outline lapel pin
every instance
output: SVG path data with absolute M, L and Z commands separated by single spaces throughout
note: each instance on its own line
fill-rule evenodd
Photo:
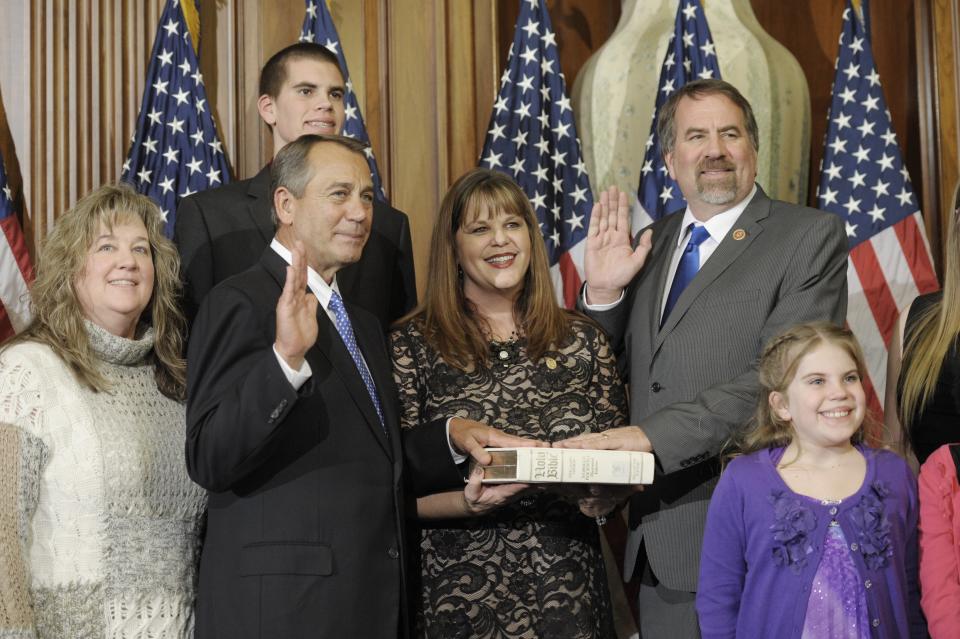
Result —
M 740 241 L 744 239 L 747 235 L 746 231 L 742 229 L 737 229 L 733 231 L 732 236 L 733 240 Z

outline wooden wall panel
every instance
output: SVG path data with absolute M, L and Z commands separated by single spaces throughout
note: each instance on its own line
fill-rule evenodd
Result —
M 957 206 L 960 186 L 960 117 L 958 97 L 960 93 L 960 69 L 957 62 L 957 52 L 960 45 L 960 2 L 956 0 L 916 0 L 914 4 L 917 13 L 918 65 L 920 84 L 918 107 L 922 134 L 924 201 L 924 211 L 937 214 L 926 216 L 927 227 L 939 273 L 943 262 L 947 227 L 952 213 Z
M 384 3 L 387 28 L 386 61 L 390 80 L 387 94 L 390 107 L 386 114 L 390 133 L 388 152 L 392 174 L 391 197 L 393 204 L 409 214 L 417 269 L 418 287 L 422 292 L 426 274 L 425 261 L 434 211 L 438 204 L 438 197 L 447 184 L 447 150 L 445 132 L 447 117 L 444 101 L 447 88 L 445 4 L 442 0 L 391 0 Z
M 119 0 L 38 0 L 29 4 L 26 20 L 29 42 L 29 58 L 14 63 L 29 65 L 29 96 L 24 120 L 30 130 L 17 151 L 25 186 L 24 229 L 31 251 L 46 234 L 55 219 L 91 188 L 118 178 L 136 118 L 149 52 L 162 5 L 160 0 L 143 3 L 130 3 Z

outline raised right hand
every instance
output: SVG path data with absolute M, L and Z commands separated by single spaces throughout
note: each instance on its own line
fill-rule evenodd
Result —
M 615 302 L 625 288 L 642 267 L 652 246 L 652 231 L 647 230 L 641 237 L 635 250 L 632 245 L 629 217 L 630 212 L 626 193 L 621 192 L 615 185 L 600 193 L 591 213 L 584 257 L 584 268 L 587 285 L 587 301 L 592 304 L 605 304 Z
M 292 249 L 292 265 L 287 266 L 286 278 L 283 289 L 276 308 L 276 335 L 275 348 L 287 364 L 294 370 L 299 370 L 303 363 L 305 354 L 315 343 L 318 335 L 317 310 L 318 300 L 314 294 L 307 289 L 307 264 L 303 242 L 296 240 Z

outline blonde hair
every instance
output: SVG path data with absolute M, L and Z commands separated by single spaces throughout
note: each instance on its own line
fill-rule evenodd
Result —
M 80 383 L 97 392 L 108 390 L 109 384 L 99 370 L 99 360 L 92 348 L 84 322 L 85 316 L 77 296 L 76 283 L 84 268 L 89 251 L 102 223 L 107 229 L 137 219 L 146 227 L 155 273 L 152 296 L 140 319 L 141 323 L 153 326 L 156 341 L 149 358 L 154 367 L 157 386 L 163 394 L 174 399 L 183 399 L 185 395 L 186 366 L 181 354 L 185 322 L 178 306 L 180 288 L 179 259 L 175 246 L 162 234 L 163 224 L 159 209 L 148 197 L 138 194 L 128 184 L 102 186 L 80 199 L 72 209 L 60 217 L 40 250 L 35 280 L 31 288 L 31 307 L 33 319 L 26 329 L 5 343 L 4 348 L 15 343 L 30 341 L 45 344 L 65 362 Z
M 516 214 L 524 220 L 529 236 L 531 253 L 529 267 L 514 308 L 515 320 L 526 336 L 530 358 L 536 361 L 548 349 L 561 343 L 570 335 L 570 315 L 558 305 L 550 275 L 546 252 L 534 212 L 525 194 L 511 178 L 499 172 L 478 168 L 465 173 L 451 187 L 443 199 L 432 232 L 429 262 L 429 273 L 423 303 L 411 316 L 419 322 L 428 343 L 449 363 L 463 370 L 488 363 L 489 348 L 485 335 L 486 323 L 464 294 L 456 253 L 456 232 L 469 221 L 468 217 L 486 209 L 493 214 Z
M 957 347 L 960 331 L 960 278 L 960 208 L 954 213 L 948 230 L 944 266 L 942 296 L 940 300 L 919 312 L 915 323 L 905 335 L 901 372 L 901 396 L 898 408 L 900 421 L 905 430 L 909 429 L 911 422 L 929 401 L 935 389 L 945 360 L 951 349 Z M 886 383 L 897 383 L 896 379 Z
M 760 358 L 758 367 L 759 387 L 759 398 L 756 410 L 750 426 L 737 442 L 737 454 L 745 454 L 772 447 L 788 446 L 794 439 L 794 429 L 789 421 L 781 419 L 772 408 L 770 398 L 772 393 L 784 393 L 796 375 L 800 362 L 804 356 L 823 344 L 831 344 L 844 350 L 855 363 L 861 378 L 867 371 L 862 349 L 854 336 L 848 329 L 826 322 L 812 322 L 794 326 L 774 337 L 766 346 Z M 863 441 L 867 426 L 873 420 L 868 411 L 863 422 L 850 439 L 855 443 Z

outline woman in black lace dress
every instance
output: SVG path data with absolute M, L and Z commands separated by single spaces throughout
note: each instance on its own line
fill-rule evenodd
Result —
M 593 323 L 558 306 L 552 286 L 544 244 L 529 201 L 509 176 L 478 168 L 459 178 L 445 197 L 432 235 L 429 277 L 423 306 L 391 333 L 394 370 L 403 408 L 402 426 L 410 430 L 439 419 L 466 419 L 481 422 L 511 434 L 549 442 L 622 425 L 627 403 L 606 337 Z M 507 486 L 482 486 L 474 476 L 465 490 L 420 497 L 417 503 L 423 529 L 421 537 L 422 580 L 417 615 L 418 632 L 425 637 L 615 637 L 597 524 L 591 516 L 599 505 L 578 500 L 574 492 Z

